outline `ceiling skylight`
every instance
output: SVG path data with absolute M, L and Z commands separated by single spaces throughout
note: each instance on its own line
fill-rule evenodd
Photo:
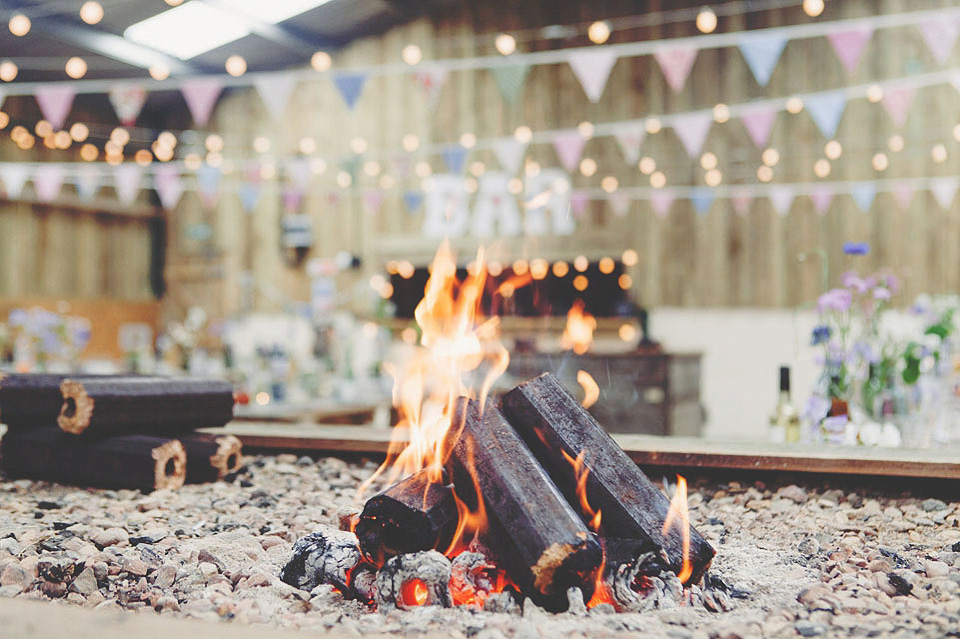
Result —
M 325 4 L 331 0 L 229 0 L 208 4 L 200 0 L 192 0 L 182 5 L 164 11 L 129 27 L 123 34 L 126 39 L 186 60 L 239 39 L 253 32 L 257 22 L 276 24 L 318 6 Z

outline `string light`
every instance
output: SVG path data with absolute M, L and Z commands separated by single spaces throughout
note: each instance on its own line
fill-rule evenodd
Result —
M 177 143 L 177 139 L 175 135 L 169 131 L 162 131 L 158 136 L 156 141 L 160 144 L 167 147 L 171 148 L 171 149 L 175 147 Z
M 702 168 L 706 170 L 710 170 L 716 168 L 718 163 L 718 157 L 713 153 L 708 151 L 702 154 L 700 158 L 700 164 Z
M 51 134 L 43 138 L 43 145 L 48 149 L 56 149 L 56 144 L 54 135 Z
M 184 158 L 184 165 L 190 170 L 195 171 L 199 169 L 202 165 L 202 160 L 200 156 L 194 153 L 189 153 Z
M 511 267 L 515 275 L 521 276 L 527 273 L 529 269 L 529 264 L 525 259 L 519 259 L 514 261 Z
M 134 155 L 134 160 L 138 165 L 143 166 L 147 166 L 152 162 L 153 158 L 151 152 L 145 149 L 139 149 Z
M 529 143 L 532 138 L 532 131 L 528 126 L 522 125 L 516 128 L 514 132 L 514 136 L 517 141 L 523 143 Z
M 804 106 L 803 100 L 798 96 L 792 96 L 786 100 L 785 106 L 786 110 L 791 114 L 795 115 L 800 113 L 803 110 Z
M 460 137 L 460 144 L 465 148 L 469 149 L 474 147 L 477 142 L 477 138 L 475 134 L 469 132 L 463 133 Z
M 350 142 L 350 147 L 353 152 L 358 155 L 363 153 L 367 151 L 368 147 L 368 143 L 364 138 L 360 137 L 355 137 Z
M 0 110 L 0 130 L 4 129 L 9 123 L 10 119 L 8 114 Z
M 327 162 L 321 158 L 311 158 L 309 165 L 311 172 L 315 175 L 319 175 L 324 174 L 327 168 Z
M 582 175 L 586 177 L 591 177 L 596 173 L 597 169 L 597 165 L 595 161 L 591 158 L 583 158 L 579 164 L 579 169 Z
M 99 151 L 97 147 L 90 143 L 86 143 L 81 146 L 80 152 L 80 156 L 84 161 L 91 162 L 95 161 L 99 155 Z
M 395 181 L 393 177 L 389 174 L 385 174 L 380 177 L 379 182 L 380 187 L 385 190 L 388 190 L 394 187 Z
M 530 262 L 530 271 L 531 277 L 535 280 L 543 280 L 547 274 L 549 269 L 549 265 L 547 261 L 538 257 Z
M 656 163 L 653 157 L 645 156 L 640 159 L 638 166 L 639 170 L 645 175 L 649 175 L 653 173 L 656 169 Z
M 588 37 L 594 44 L 602 44 L 608 40 L 611 34 L 611 29 L 609 23 L 606 21 L 594 21 L 588 28 Z
M 523 181 L 516 177 L 509 180 L 508 185 L 508 190 L 511 194 L 515 195 L 519 195 L 523 190 Z
M 632 285 L 632 277 L 627 274 L 622 274 L 618 279 L 618 284 L 622 290 L 629 290 Z
M 598 264 L 598 268 L 601 273 L 607 275 L 611 274 L 615 268 L 615 263 L 613 259 L 609 256 L 605 256 L 600 259 Z
M 271 142 L 268 137 L 262 136 L 257 136 L 253 141 L 253 147 L 256 152 L 262 154 L 268 153 L 271 148 Z
M 303 155 L 312 155 L 317 149 L 317 143 L 315 139 L 309 136 L 304 136 L 298 142 L 298 148 Z
M 561 260 L 554 263 L 552 269 L 553 275 L 558 278 L 562 278 L 566 276 L 569 272 L 569 266 L 566 262 Z
M 469 172 L 476 177 L 482 176 L 485 172 L 485 166 L 483 162 L 479 161 L 476 161 L 471 164 L 469 168 Z
M 723 103 L 719 103 L 713 107 L 713 115 L 715 122 L 720 123 L 724 123 L 728 121 L 730 117 L 730 112 L 729 107 Z
M 941 144 L 937 144 L 932 147 L 931 152 L 931 157 L 935 163 L 942 163 L 946 161 L 948 154 L 945 145 Z
M 72 143 L 72 139 L 70 135 L 67 131 L 61 130 L 53 135 L 55 145 L 58 149 L 65 150 L 69 148 Z
M 876 103 L 880 102 L 883 98 L 883 90 L 881 86 L 877 84 L 873 84 L 868 87 L 866 91 L 866 97 L 870 103 Z
M 827 158 L 831 160 L 836 160 L 840 158 L 842 154 L 842 145 L 836 140 L 831 140 L 825 145 L 824 152 Z
M 12 60 L 5 60 L 0 63 L 0 80 L 7 82 L 13 82 L 17 77 L 19 70 Z
M 87 73 L 87 65 L 83 58 L 74 56 L 68 59 L 65 65 L 65 71 L 68 76 L 73 79 L 80 79 Z
M 585 290 L 588 286 L 588 278 L 584 275 L 581 274 L 574 277 L 573 281 L 573 285 L 576 290 L 581 292 Z
M 35 143 L 35 139 L 33 135 L 27 133 L 22 137 L 15 141 L 21 150 L 28 150 L 32 148 Z
M 575 270 L 579 272 L 583 272 L 586 271 L 589 265 L 589 262 L 586 256 L 582 255 L 578 255 L 573 261 L 573 265 Z
M 228 57 L 225 63 L 225 68 L 228 74 L 234 77 L 242 76 L 247 71 L 247 64 L 244 58 L 239 55 L 235 54 Z
M 213 133 L 206 137 L 204 144 L 208 152 L 222 152 L 224 145 L 224 140 L 220 135 Z
M 877 152 L 872 158 L 871 163 L 874 169 L 879 172 L 885 171 L 889 165 L 889 160 L 887 155 L 882 152 Z
M 423 178 L 429 177 L 432 173 L 432 169 L 428 161 L 419 161 L 415 166 L 415 172 L 418 177 Z
M 402 145 L 404 149 L 408 152 L 414 152 L 420 147 L 420 141 L 417 135 L 410 133 L 412 134 L 406 134 L 402 139 Z
M 156 64 L 149 67 L 148 72 L 153 79 L 157 81 L 161 81 L 166 79 L 169 77 L 170 73 L 169 67 L 163 64 Z
M 422 52 L 419 46 L 413 44 L 409 44 L 402 49 L 401 56 L 405 63 L 411 66 L 418 64 L 422 59 Z
M 174 153 L 172 148 L 160 145 L 155 142 L 153 146 L 152 146 L 155 157 L 162 162 L 167 162 L 173 159 Z
M 696 25 L 699 31 L 706 34 L 711 33 L 717 28 L 717 16 L 711 8 L 707 7 L 703 7 L 698 13 L 696 20 Z
M 53 132 L 53 128 L 51 123 L 44 119 L 40 119 L 35 125 L 34 131 L 38 137 L 44 137 L 49 135 Z
M 503 270 L 503 266 L 500 262 L 496 261 L 490 261 L 487 266 L 487 270 L 489 275 L 494 278 L 498 277 L 502 274 Z
M 805 14 L 811 17 L 817 17 L 823 13 L 825 6 L 823 0 L 803 0 L 802 7 Z
M 527 177 L 534 177 L 538 175 L 541 171 L 541 167 L 539 163 L 535 161 L 531 160 L 526 160 L 525 165 L 524 172 Z
M 601 187 L 605 192 L 610 193 L 615 192 L 618 188 L 619 184 L 617 178 L 613 176 L 607 176 L 602 179 L 601 183 Z
M 771 147 L 764 150 L 761 157 L 762 161 L 765 166 L 770 167 L 776 166 L 779 162 L 780 158 L 780 154 L 776 149 Z
M 338 171 L 336 178 L 337 185 L 345 189 L 351 186 L 353 180 L 350 174 L 346 171 Z
M 276 166 L 271 162 L 266 162 L 261 164 L 260 171 L 260 177 L 264 180 L 272 180 L 276 175 Z
M 318 72 L 324 72 L 329 70 L 332 65 L 332 58 L 326 51 L 317 51 L 311 56 L 311 60 L 310 62 L 313 69 Z
M 366 175 L 370 177 L 375 177 L 379 175 L 381 171 L 381 167 L 380 164 L 374 161 L 367 161 L 363 166 L 363 170 Z
M 704 178 L 707 185 L 711 187 L 715 187 L 719 185 L 722 181 L 722 172 L 717 169 L 712 169 L 707 171 Z
M 953 128 L 953 135 L 954 139 L 958 142 L 960 142 L 960 123 Z
M 888 140 L 888 146 L 889 150 L 896 153 L 902 151 L 905 145 L 903 137 L 899 134 L 893 134 Z
M 770 166 L 766 165 L 761 165 L 757 170 L 757 177 L 760 182 L 766 183 L 771 181 L 773 177 L 773 170 Z
M 495 47 L 499 53 L 505 56 L 509 55 L 515 52 L 516 48 L 516 41 L 514 37 L 508 34 L 501 33 L 495 37 Z
M 399 275 L 404 279 L 408 279 L 412 278 L 415 273 L 415 266 L 410 262 L 406 260 L 400 262 L 397 266 L 397 270 Z
M 122 147 L 126 145 L 130 140 L 130 134 L 124 127 L 116 127 L 111 132 L 109 139 Z
M 815 175 L 819 178 L 824 178 L 830 175 L 831 169 L 831 165 L 829 161 L 825 158 L 820 158 L 814 163 L 813 170 Z
M 621 260 L 624 265 L 630 267 L 635 266 L 638 262 L 638 252 L 632 249 L 626 249 L 621 256 Z
M 589 139 L 593 137 L 595 130 L 594 124 L 588 121 L 584 121 L 577 125 L 577 130 L 584 139 Z
M 21 125 L 15 125 L 11 130 L 10 135 L 11 139 L 16 142 L 24 136 L 29 134 L 26 128 Z
M 89 135 L 89 129 L 85 124 L 77 122 L 72 125 L 69 130 L 69 134 L 72 139 L 77 142 L 84 142 Z
M 666 177 L 664 173 L 660 171 L 656 171 L 650 175 L 650 183 L 652 187 L 658 189 L 663 187 L 666 185 L 667 181 Z
M 618 334 L 621 340 L 628 343 L 635 341 L 638 335 L 637 328 L 633 324 L 625 323 L 618 328 Z
M 31 28 L 31 21 L 27 16 L 21 13 L 15 13 L 9 20 L 8 25 L 9 31 L 15 36 L 21 37 L 27 35 Z
M 658 133 L 662 128 L 662 123 L 659 118 L 653 117 L 649 117 L 645 122 L 644 126 L 647 133 L 652 135 Z
M 90 25 L 94 25 L 100 22 L 105 14 L 102 6 L 100 3 L 93 0 L 89 0 L 82 5 L 79 12 L 80 18 L 86 23 Z

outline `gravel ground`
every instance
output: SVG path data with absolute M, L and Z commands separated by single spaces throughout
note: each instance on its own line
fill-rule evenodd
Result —
M 625 636 L 643 632 L 656 637 L 686 638 L 882 636 L 923 637 L 960 636 L 960 504 L 914 496 L 884 497 L 869 491 L 836 490 L 822 485 L 771 486 L 692 479 L 690 499 L 692 521 L 718 551 L 712 571 L 734 586 L 750 593 L 731 612 L 713 613 L 694 605 L 640 614 L 616 614 L 601 607 L 585 615 L 553 615 L 528 605 L 522 615 L 423 608 L 412 611 L 371 612 L 322 585 L 309 593 L 292 588 L 277 578 L 295 540 L 323 524 L 336 525 L 338 510 L 354 504 L 356 486 L 371 473 L 375 465 L 282 456 L 247 458 L 247 467 L 229 482 L 188 486 L 176 492 L 97 491 L 0 477 L 0 596 L 63 601 L 84 607 L 125 608 L 133 612 L 302 629 L 335 629 L 348 636 L 387 632 L 412 636 L 476 637 L 480 639 Z

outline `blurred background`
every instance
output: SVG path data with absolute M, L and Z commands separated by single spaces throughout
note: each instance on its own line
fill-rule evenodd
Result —
M 611 431 L 763 441 L 822 441 L 867 445 L 946 445 L 957 437 L 955 316 L 960 288 L 960 117 L 960 8 L 951 2 L 758 0 L 711 3 L 611 1 L 211 0 L 0 1 L 0 238 L 0 368 L 21 371 L 155 372 L 227 377 L 237 385 L 238 415 L 282 419 L 369 406 L 374 422 L 389 422 L 391 369 L 421 338 L 415 316 L 437 247 L 448 238 L 462 278 L 485 271 L 478 314 L 495 317 L 512 360 L 502 386 L 547 370 L 557 372 Z

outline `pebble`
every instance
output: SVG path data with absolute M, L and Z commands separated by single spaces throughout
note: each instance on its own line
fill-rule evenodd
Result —
M 941 500 L 937 499 L 930 498 L 923 501 L 921 504 L 922 509 L 927 512 L 946 510 L 947 504 Z
M 827 632 L 827 627 L 822 624 L 804 620 L 799 620 L 794 625 L 795 630 L 803 637 L 812 637 L 821 635 Z
M 87 567 L 72 581 L 69 587 L 69 591 L 80 595 L 86 597 L 98 591 L 98 582 L 92 567 Z
M 125 530 L 121 528 L 114 527 L 96 533 L 90 537 L 90 540 L 99 547 L 103 548 L 124 543 L 128 541 L 129 536 Z
M 808 499 L 808 493 L 802 488 L 795 485 L 790 485 L 780 490 L 777 494 L 781 498 L 789 500 L 798 504 L 804 504 Z

